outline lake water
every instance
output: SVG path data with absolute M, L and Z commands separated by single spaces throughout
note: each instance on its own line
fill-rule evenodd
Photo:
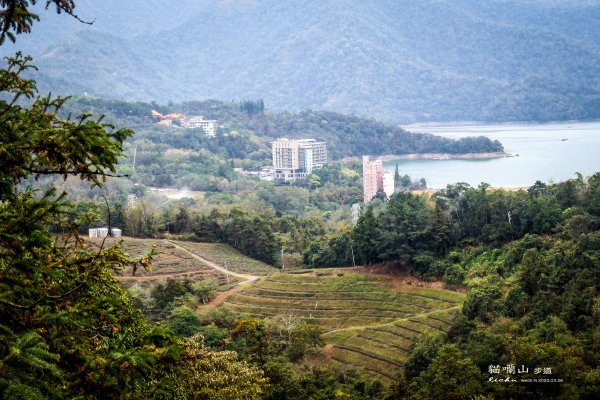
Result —
M 465 182 L 475 187 L 484 181 L 495 187 L 531 186 L 537 179 L 546 182 L 556 182 L 575 177 L 576 171 L 588 176 L 600 171 L 600 122 L 575 122 L 531 125 L 483 125 L 409 127 L 405 128 L 414 132 L 426 132 L 452 138 L 458 138 L 466 136 L 486 136 L 493 140 L 498 139 L 504 146 L 505 152 L 516 156 L 494 159 L 476 160 L 396 160 L 384 162 L 384 168 L 393 171 L 398 163 L 400 175 L 407 174 L 414 180 L 422 177 L 426 179 L 428 188 L 444 188 L 448 183 Z

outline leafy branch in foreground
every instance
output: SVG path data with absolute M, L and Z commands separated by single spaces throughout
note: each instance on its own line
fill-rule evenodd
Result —
M 57 115 L 66 98 L 37 97 L 29 108 L 24 108 L 16 103 L 20 96 L 30 100 L 36 95 L 35 82 L 20 77 L 21 73 L 33 68 L 30 57 L 24 57 L 19 53 L 13 58 L 7 58 L 8 68 L 0 72 L 0 92 L 13 94 L 10 102 L 0 101 L 0 123 L 2 136 L 0 144 L 0 196 L 4 197 L 9 195 L 16 184 L 32 175 L 36 177 L 42 175 L 57 174 L 65 178 L 69 175 L 79 175 L 81 179 L 89 181 L 98 186 L 116 171 L 115 166 L 122 152 L 123 141 L 134 133 L 128 129 L 115 130 L 113 125 L 102 123 L 102 118 L 96 121 L 91 120 L 89 114 L 84 114 L 75 118 L 61 119 Z
M 16 34 L 30 33 L 34 21 L 39 21 L 39 16 L 31 11 L 30 7 L 37 4 L 37 0 L 0 0 L 0 5 L 2 8 L 0 11 L 0 45 L 2 45 L 7 37 L 14 43 L 16 40 Z M 73 0 L 46 0 L 45 8 L 47 9 L 52 5 L 54 5 L 57 13 L 65 13 L 71 16 L 80 22 L 90 25 L 94 22 L 89 22 L 82 19 L 74 13 L 75 3 Z
M 127 293 L 120 287 L 114 275 L 129 265 L 149 268 L 153 253 L 132 261 L 121 249 L 119 245 L 92 250 L 77 233 L 79 217 L 71 203 L 65 201 L 66 193 L 51 188 L 43 192 L 31 186 L 39 175 L 76 176 L 94 186 L 102 186 L 108 177 L 114 175 L 124 140 L 134 133 L 128 129 L 119 129 L 84 115 L 74 118 L 61 119 L 57 115 L 66 99 L 38 98 L 35 82 L 22 78 L 21 74 L 31 68 L 30 58 L 17 54 L 0 73 L 0 319 L 0 398 L 22 399 L 63 398 L 191 398 L 200 392 L 210 393 L 211 398 L 233 399 L 244 393 L 244 398 L 256 398 L 266 384 L 259 369 L 237 362 L 236 354 L 222 355 L 205 350 L 199 353 L 194 341 L 182 339 L 160 326 L 149 327 Z M 217 386 L 205 379 L 208 374 L 223 377 Z M 21 105 L 24 98 L 30 106 Z

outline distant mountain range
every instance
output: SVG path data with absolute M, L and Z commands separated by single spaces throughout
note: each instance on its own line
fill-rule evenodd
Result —
M 20 37 L 16 46 L 3 46 L 0 50 L 7 56 L 19 47 L 32 54 L 41 72 L 37 77 L 41 89 L 59 93 L 87 94 L 127 100 L 155 101 L 162 103 L 211 98 L 224 100 L 264 98 L 267 107 L 280 110 L 322 109 L 371 117 L 398 123 L 459 120 L 496 121 L 535 120 L 600 119 L 600 1 L 513 0 L 422 0 L 416 1 L 394 0 L 300 0 L 292 1 L 260 0 L 218 1 L 104 0 L 100 2 L 77 2 L 79 17 L 96 21 L 90 28 L 65 16 L 41 11 L 42 20 L 31 35 Z

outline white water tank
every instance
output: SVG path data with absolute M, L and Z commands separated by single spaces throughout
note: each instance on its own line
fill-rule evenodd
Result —
M 111 232 L 112 237 L 118 238 L 122 236 L 122 230 L 118 228 L 113 228 L 112 227 Z
M 98 237 L 100 238 L 104 238 L 108 236 L 108 228 L 97 228 Z
M 89 238 L 97 238 L 98 236 L 98 230 L 95 228 L 91 229 L 89 229 Z

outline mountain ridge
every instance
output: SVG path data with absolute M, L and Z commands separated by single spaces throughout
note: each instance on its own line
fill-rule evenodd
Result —
M 472 0 L 407 2 L 403 1 L 351 1 L 315 2 L 306 0 L 292 3 L 246 1 L 238 4 L 231 2 L 183 2 L 180 9 L 169 9 L 155 0 L 130 21 L 121 14 L 116 21 L 128 21 L 122 34 L 118 22 L 97 21 L 98 25 L 82 36 L 71 33 L 41 50 L 38 42 L 36 61 L 48 78 L 64 77 L 64 68 L 69 65 L 73 84 L 88 88 L 89 94 L 132 100 L 168 102 L 213 98 L 227 100 L 245 98 L 264 98 L 270 108 L 281 110 L 321 109 L 367 116 L 398 123 L 463 120 L 490 121 L 535 121 L 600 118 L 600 46 L 591 39 L 600 27 L 594 16 L 600 16 L 600 3 L 593 1 L 562 5 L 547 1 L 533 1 L 522 4 L 509 1 L 493 1 L 480 4 Z M 156 23 L 158 32 L 149 33 L 149 26 L 159 19 L 151 9 L 164 13 L 166 22 Z M 110 0 L 103 10 L 109 16 L 116 13 L 115 2 Z

